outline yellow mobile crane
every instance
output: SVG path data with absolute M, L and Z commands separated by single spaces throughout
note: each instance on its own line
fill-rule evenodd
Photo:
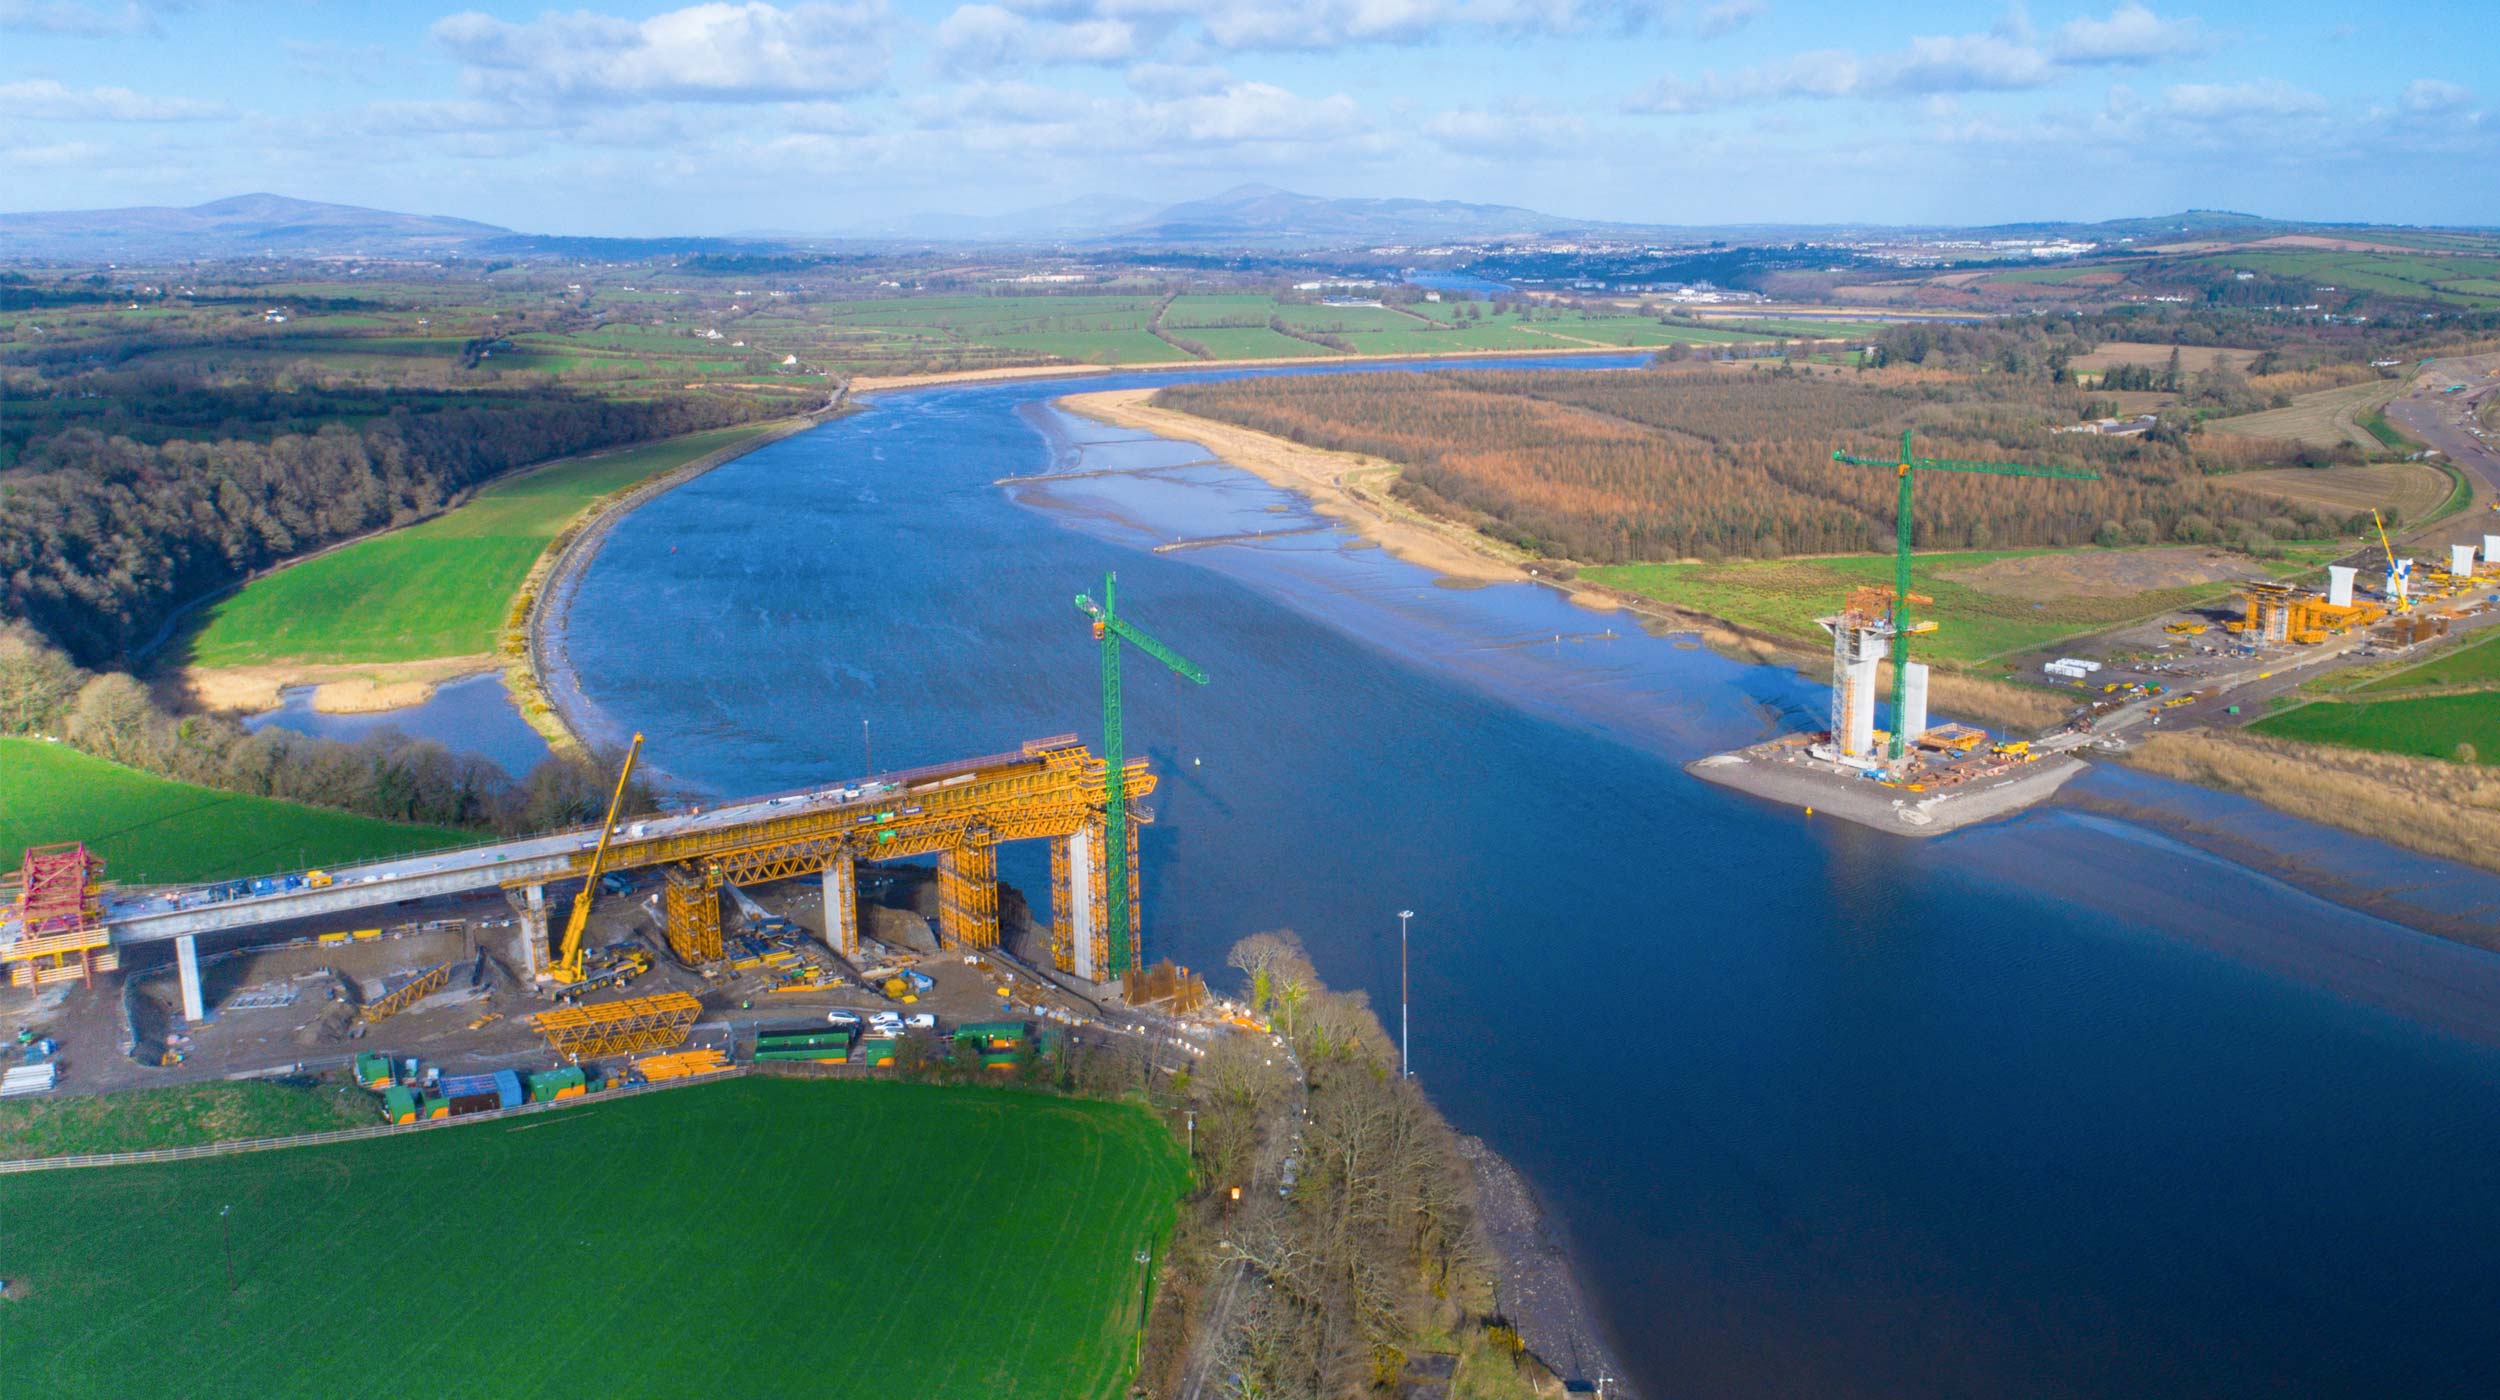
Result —
M 580 983 L 585 978 L 583 941 L 591 903 L 598 888 L 610 839 L 616 828 L 622 803 L 644 736 L 638 732 L 633 735 L 582 887 L 573 902 L 556 958 L 548 972 L 551 979 L 562 986 Z
M 2382 595 L 2395 612 L 2409 612 L 2410 602 L 2407 590 L 2409 579 L 2409 569 L 2400 563 L 2394 555 L 2379 512 L 2373 508 L 2373 520 L 2381 541 L 2388 568 Z

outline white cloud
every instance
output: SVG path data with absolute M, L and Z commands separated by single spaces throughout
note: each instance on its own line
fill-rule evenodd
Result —
M 35 79 L 0 84 L 0 115 L 30 120 L 148 122 L 214 120 L 230 118 L 235 114 L 226 103 L 185 98 L 147 96 L 122 87 L 69 88 L 54 79 Z
M 1994 34 L 1913 38 L 1907 52 L 1871 63 L 1878 86 L 1885 91 L 1919 93 L 2017 89 L 2040 86 L 2052 77 L 2051 64 L 2034 46 Z
M 1151 97 L 1176 97 L 1204 95 L 1220 91 L 1237 81 L 1230 73 L 1219 67 L 1162 63 L 1146 63 L 1131 67 L 1125 75 L 1128 87 L 1141 95 Z
M 1426 135 L 1446 149 L 1461 155 L 1497 158 L 1536 157 L 1586 149 L 1588 124 L 1576 115 L 1554 112 L 1524 101 L 1497 108 L 1463 107 L 1438 112 L 1423 125 Z
M 956 71 L 979 72 L 1033 64 L 1070 63 L 1116 64 L 1129 61 L 1140 53 L 1137 28 L 1127 20 L 1101 18 L 1039 23 L 994 4 L 973 4 L 959 7 L 938 24 L 935 35 L 940 67 Z
M 1634 109 L 1668 113 L 1694 113 L 1744 104 L 1800 99 L 1827 99 L 2027 89 L 2044 85 L 2056 77 L 2056 66 L 2015 27 L 1993 33 L 1913 37 L 1904 49 L 1885 55 L 1862 56 L 1840 49 L 1815 50 L 1727 75 L 1709 71 L 1693 81 L 1671 76 L 1652 84 L 1631 101 Z
M 1665 0 L 1007 0 L 1020 13 L 1065 21 L 1128 21 L 1152 41 L 1192 24 L 1205 42 L 1221 50 L 1322 50 L 1366 44 L 1423 43 L 1457 30 L 1556 35 L 1581 34 L 1603 29 L 1636 30 L 1656 21 Z
M 633 20 L 589 12 L 549 13 L 522 25 L 470 10 L 434 23 L 430 34 L 466 66 L 463 80 L 478 92 L 522 99 L 666 98 L 739 102 L 795 99 L 860 92 L 882 81 L 887 67 L 887 15 L 882 0 L 776 6 L 751 0 L 746 3 L 706 3 Z
M 1768 11 L 1766 0 L 1723 0 L 1705 9 L 1698 18 L 1697 31 L 1702 38 L 1718 38 L 1742 28 Z
M 2401 95 L 2402 106 L 2407 112 L 2419 114 L 2436 114 L 2461 110 L 2472 102 L 2473 92 L 2461 85 L 2440 79 L 2420 78 L 2407 84 Z
M 2162 110 L 2171 117 L 2198 122 L 2226 122 L 2249 118 L 2301 116 L 2322 113 L 2328 107 L 2324 98 L 2275 78 L 2227 84 L 2180 84 L 2167 88 Z
M 73 166 L 91 167 L 109 155 L 107 149 L 95 143 L 83 141 L 72 141 L 51 144 L 0 149 L 0 164 L 30 168 L 59 168 Z
M 2058 28 L 2049 50 L 2059 63 L 2074 65 L 2141 65 L 2204 51 L 2211 43 L 2200 21 L 2192 18 L 2162 19 L 2140 2 L 2124 4 L 2105 19 L 2077 18 Z

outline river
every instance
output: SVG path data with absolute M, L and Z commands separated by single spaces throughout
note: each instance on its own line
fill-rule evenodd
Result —
M 1129 733 L 1165 776 L 1144 841 L 1147 953 L 1210 969 L 1243 933 L 1292 926 L 1332 984 L 1366 987 L 1395 1020 L 1398 908 L 1415 918 L 1416 1071 L 1455 1123 L 1511 1157 L 1562 1223 L 1642 1396 L 2202 1396 L 2486 1393 L 2499 1365 L 2500 960 L 2326 901 L 2137 825 L 2064 806 L 1924 843 L 1809 817 L 1690 780 L 1681 762 L 1819 714 L 1821 687 L 1575 608 L 1530 584 L 1461 590 L 1333 532 L 1157 556 L 1156 541 L 1316 523 L 1297 499 L 1181 446 L 1069 418 L 1046 405 L 1058 393 L 1178 380 L 1178 375 L 966 386 L 881 397 L 860 413 L 730 462 L 623 519 L 582 582 L 565 635 L 595 729 L 653 734 L 647 757 L 676 778 L 726 793 L 776 790 L 858 770 L 867 718 L 879 768 L 936 761 L 1099 725 L 1095 645 L 1071 598 L 1119 570 L 1122 609 L 1212 674 L 1202 689 L 1130 660 Z M 2426 885 L 2451 910 L 2500 908 L 2500 884 L 2278 818 L 2267 839 Z M 2106 779 L 2124 800 L 2229 821 L 2229 803 L 2130 774 Z M 1043 853 L 1009 847 L 1003 875 L 1046 899 Z M 994 477 L 1096 468 L 1153 470 L 1002 488 Z

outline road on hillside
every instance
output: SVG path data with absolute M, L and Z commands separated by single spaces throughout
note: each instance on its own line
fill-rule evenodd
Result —
M 2412 389 L 2389 402 L 2386 415 L 2407 434 L 2436 449 L 2463 468 L 2474 481 L 2480 494 L 2500 499 L 2500 445 L 2477 433 L 2474 408 L 2500 390 L 2500 354 L 2430 361 L 2416 374 Z M 2462 392 L 2445 392 L 2450 385 L 2465 384 Z

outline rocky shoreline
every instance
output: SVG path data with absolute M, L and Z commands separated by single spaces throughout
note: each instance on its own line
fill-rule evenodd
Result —
M 1631 1398 L 1624 1370 L 1608 1345 L 1564 1243 L 1518 1170 L 1478 1137 L 1460 1135 L 1457 1149 L 1471 1171 L 1478 1199 L 1478 1224 L 1497 1255 L 1498 1305 L 1532 1355 L 1565 1381 L 1606 1381 L 1606 1395 Z

